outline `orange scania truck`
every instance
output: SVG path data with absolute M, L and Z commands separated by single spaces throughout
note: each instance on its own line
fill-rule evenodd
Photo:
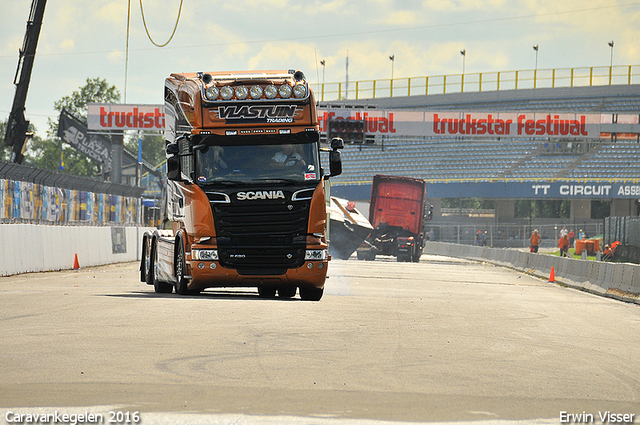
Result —
M 328 262 L 325 184 L 328 177 L 339 175 L 342 169 L 339 149 L 345 146 L 341 138 L 332 139 L 329 147 L 321 148 L 315 99 L 303 72 L 296 70 L 278 71 L 222 72 L 173 74 L 165 80 L 165 104 L 167 172 L 167 187 L 165 199 L 165 228 L 146 232 L 142 241 L 141 280 L 154 287 L 156 292 L 163 293 L 196 294 L 209 287 L 256 287 L 260 297 L 294 298 L 298 289 L 301 299 L 316 301 L 322 299 Z M 320 166 L 321 151 L 328 151 L 329 173 Z

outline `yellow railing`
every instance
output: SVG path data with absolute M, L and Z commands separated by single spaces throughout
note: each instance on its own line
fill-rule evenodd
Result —
M 626 85 L 637 83 L 640 76 L 640 65 L 613 66 L 525 70 L 489 72 L 389 79 L 367 80 L 349 82 L 323 83 L 312 85 L 318 100 L 325 101 L 370 99 L 405 96 L 520 89 L 589 86 Z

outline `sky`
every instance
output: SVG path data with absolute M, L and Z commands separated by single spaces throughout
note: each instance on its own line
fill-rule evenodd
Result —
M 48 0 L 46 8 L 27 99 L 26 116 L 36 127 L 38 135 L 45 136 L 48 117 L 57 120 L 54 103 L 86 84 L 87 78 L 101 78 L 120 89 L 123 102 L 133 104 L 162 104 L 164 79 L 173 72 L 291 69 L 302 69 L 312 85 L 345 81 L 347 56 L 349 81 L 396 78 L 462 74 L 463 62 L 466 73 L 531 70 L 536 66 L 536 53 L 532 46 L 538 45 L 537 69 L 609 66 L 612 50 L 607 43 L 614 40 L 613 65 L 640 65 L 640 1 L 628 0 L 329 0 L 234 0 L 230 1 L 192 0 L 179 0 L 141 0 L 148 36 L 143 23 L 140 0 Z M 2 0 L 2 16 L 0 20 L 0 121 L 8 118 L 15 91 L 13 83 L 32 0 Z M 180 12 L 175 35 L 165 47 L 156 47 L 149 38 L 161 46 L 170 38 Z

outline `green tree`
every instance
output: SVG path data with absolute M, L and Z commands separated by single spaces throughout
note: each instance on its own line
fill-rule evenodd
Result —
M 144 134 L 142 138 L 142 158 L 153 166 L 156 166 L 166 159 L 165 150 L 165 140 L 163 135 L 159 134 Z M 124 141 L 125 148 L 137 157 L 138 149 L 138 137 L 137 132 L 133 132 L 128 139 Z
M 8 119 L 4 119 L 6 120 L 0 121 L 0 161 L 7 162 L 11 162 L 12 157 L 13 153 L 12 147 L 5 145 L 4 140 L 5 135 L 8 122 Z M 29 143 L 39 143 L 42 139 L 38 136 L 34 135 Z M 34 125 L 30 123 L 28 129 L 29 133 L 30 132 L 36 133 L 36 129 Z M 29 165 L 28 161 L 25 161 L 24 165 Z
M 100 165 L 89 159 L 84 155 L 65 143 L 57 136 L 58 122 L 49 118 L 46 139 L 33 140 L 28 144 L 29 148 L 25 155 L 27 163 L 36 167 L 80 176 L 95 177 L 101 174 Z M 54 109 L 60 112 L 64 109 L 86 123 L 87 115 L 86 108 L 88 103 L 117 103 L 120 99 L 120 92 L 116 87 L 108 84 L 106 80 L 98 78 L 87 78 L 86 84 L 71 94 L 54 103 Z M 60 170 L 61 161 L 65 166 Z
M 5 121 L 0 121 L 0 161 L 7 162 L 11 161 L 11 155 L 12 151 L 10 146 L 5 145 L 4 140 L 8 120 L 3 120 Z

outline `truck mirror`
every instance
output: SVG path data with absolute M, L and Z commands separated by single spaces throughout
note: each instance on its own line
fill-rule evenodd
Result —
M 167 158 L 167 178 L 170 180 L 181 180 L 180 158 L 179 155 L 179 146 L 176 142 L 167 144 L 166 148 Z
M 166 151 L 168 155 L 177 155 L 179 152 L 179 147 L 177 143 L 169 143 L 166 147 Z
M 332 177 L 340 175 L 342 172 L 341 153 L 337 150 L 332 150 L 329 154 L 330 172 L 330 176 Z
M 181 177 L 180 159 L 178 155 L 173 155 L 167 158 L 167 178 L 170 180 L 178 181 L 182 180 Z
M 336 137 L 331 140 L 331 148 L 335 150 L 344 148 L 344 142 L 342 138 Z

